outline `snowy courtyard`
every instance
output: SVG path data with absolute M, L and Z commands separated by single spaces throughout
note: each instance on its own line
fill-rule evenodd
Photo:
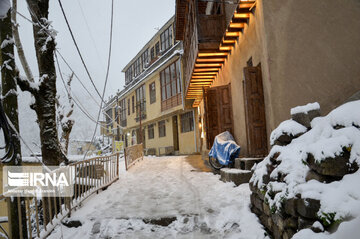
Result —
M 192 167 L 187 161 L 187 156 L 172 157 L 147 157 L 128 170 L 122 170 L 119 179 L 105 191 L 94 195 L 84 202 L 80 208 L 73 212 L 70 221 L 79 220 L 83 226 L 75 228 L 69 228 L 63 225 L 58 226 L 49 238 L 176 238 L 265 238 L 265 233 L 255 214 L 250 212 L 250 191 L 247 183 L 237 187 L 232 183 L 224 183 L 219 180 L 219 176 L 208 172 L 202 172 Z

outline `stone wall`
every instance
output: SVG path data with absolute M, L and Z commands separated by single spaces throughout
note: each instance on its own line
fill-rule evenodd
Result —
M 303 198 L 301 194 L 297 194 L 290 198 L 285 197 L 280 199 L 281 204 L 279 207 L 271 206 L 268 201 L 269 197 L 274 200 L 276 194 L 279 193 L 278 189 L 269 187 L 270 182 L 286 183 L 284 178 L 287 176 L 279 173 L 275 179 L 269 176 L 280 163 L 275 159 L 279 157 L 279 153 L 275 153 L 270 158 L 270 162 L 266 166 L 267 172 L 263 174 L 262 179 L 264 186 L 259 187 L 252 182 L 249 185 L 252 192 L 251 197 L 251 209 L 257 216 L 268 232 L 270 236 L 276 239 L 280 238 L 283 239 L 290 238 L 297 232 L 302 229 L 309 228 L 317 233 L 327 231 L 331 232 L 336 230 L 340 222 L 333 219 L 335 215 L 329 214 L 319 216 L 319 210 L 321 205 L 319 200 L 308 198 Z M 302 162 L 310 168 L 306 176 L 306 182 L 312 180 L 316 180 L 322 183 L 329 183 L 340 180 L 347 174 L 353 173 L 357 171 L 358 167 L 357 163 L 349 163 L 350 151 L 352 149 L 344 148 L 340 155 L 326 158 L 320 162 L 316 162 L 313 155 L 308 154 L 307 159 Z M 292 115 L 292 120 L 304 126 L 309 130 L 311 129 L 311 120 L 315 117 L 320 116 L 320 109 L 315 109 L 308 112 L 301 112 Z M 290 144 L 292 140 L 300 136 L 299 134 L 295 135 L 287 134 L 285 131 L 282 136 L 278 137 L 272 145 L 279 145 L 284 146 Z

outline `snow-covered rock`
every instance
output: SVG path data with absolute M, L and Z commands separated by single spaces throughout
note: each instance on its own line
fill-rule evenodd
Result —
M 306 235 L 306 237 L 293 237 L 297 238 L 326 238 L 342 238 L 336 236 L 343 225 L 354 230 L 360 216 L 360 191 L 356 188 L 360 183 L 360 170 L 358 170 L 360 163 L 360 101 L 353 101 L 345 104 L 335 109 L 326 116 L 314 118 L 310 123 L 312 128 L 286 146 L 274 146 L 267 157 L 254 168 L 254 173 L 250 181 L 253 192 L 257 195 L 261 194 L 265 201 L 276 215 L 285 211 L 284 217 L 291 214 L 288 205 L 292 203 L 291 207 L 298 216 L 300 211 L 304 212 L 301 219 L 308 220 L 303 228 L 310 227 L 317 220 L 327 231 L 316 234 L 308 229 L 305 233 L 301 231 L 297 234 Z M 287 120 L 271 135 L 275 139 L 280 133 L 282 128 L 285 128 L 291 124 Z M 329 230 L 333 225 L 345 221 L 350 221 L 345 224 L 341 223 L 339 228 L 334 234 L 329 234 Z M 316 210 L 316 214 L 310 217 L 307 210 Z M 286 131 L 299 132 L 294 123 L 294 128 Z M 296 113 L 304 110 L 295 108 Z M 308 108 L 318 108 L 311 104 Z

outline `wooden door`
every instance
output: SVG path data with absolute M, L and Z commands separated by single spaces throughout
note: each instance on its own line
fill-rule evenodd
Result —
M 230 83 L 229 85 L 214 87 L 210 88 L 205 91 L 205 104 L 206 112 L 205 110 L 206 120 L 207 146 L 209 150 L 212 146 L 214 141 L 215 136 L 225 131 L 229 131 L 233 135 L 233 116 L 232 111 L 231 90 Z
M 246 121 L 248 154 L 253 157 L 260 156 L 264 156 L 268 153 L 267 144 L 266 120 L 265 113 L 265 109 L 263 87 L 262 80 L 261 67 L 260 65 L 256 67 L 245 67 L 244 70 L 245 79 L 244 82 L 244 93 L 245 109 Z

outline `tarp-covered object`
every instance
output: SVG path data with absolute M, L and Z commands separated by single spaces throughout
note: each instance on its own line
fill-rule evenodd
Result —
M 238 156 L 240 152 L 240 146 L 238 146 L 234 140 L 234 139 L 230 132 L 226 131 L 216 136 L 214 140 L 214 143 L 209 153 L 209 156 L 215 158 L 219 161 L 220 164 L 225 165 L 229 165 L 230 161 Z

